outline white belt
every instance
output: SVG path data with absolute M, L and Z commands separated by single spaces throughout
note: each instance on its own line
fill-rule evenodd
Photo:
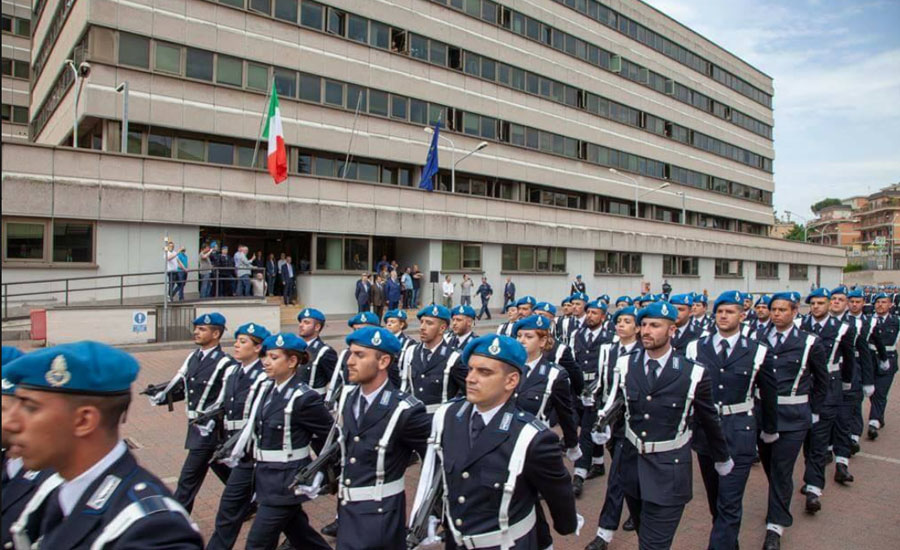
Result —
M 187 410 L 186 413 L 187 418 L 190 420 L 196 419 L 199 415 L 201 413 L 199 413 L 195 411 Z
M 496 547 L 501 545 L 503 535 L 501 530 L 475 535 L 461 535 L 461 545 L 468 549 L 474 550 L 475 549 Z M 515 541 L 529 534 L 536 524 L 536 513 L 534 507 L 525 518 L 509 527 L 508 534 L 511 539 Z
M 585 381 L 591 381 L 595 379 L 597 377 L 597 373 L 585 373 L 584 372 L 583 377 Z
M 243 419 L 239 420 L 225 420 L 224 425 L 227 430 L 239 430 L 243 428 L 246 424 L 246 420 Z
M 784 405 L 790 405 L 803 404 L 808 402 L 808 395 L 804 395 L 784 396 L 779 395 L 777 398 L 777 404 Z
M 280 462 L 284 463 L 307 458 L 310 456 L 310 448 L 308 445 L 301 448 L 288 451 L 282 450 L 268 450 L 254 449 L 254 459 L 261 462 Z
M 885 346 L 885 350 L 888 352 L 893 352 L 897 351 L 897 347 L 895 346 Z M 877 347 L 873 344 L 869 344 L 870 349 L 875 350 L 877 350 Z
M 437 409 L 441 407 L 442 403 L 436 403 L 434 404 L 427 405 L 425 406 L 427 414 L 434 414 L 437 410 Z
M 642 440 L 632 431 L 630 427 L 626 426 L 626 438 L 637 448 L 638 454 L 649 454 L 674 450 L 679 449 L 689 442 L 692 436 L 692 431 L 688 429 L 674 439 L 665 441 L 653 442 L 646 442 Z
M 319 388 L 311 388 L 313 391 L 321 395 L 325 395 L 327 392 L 327 387 L 321 387 Z
M 717 409 L 719 410 L 719 414 L 723 416 L 751 412 L 755 403 L 751 400 L 745 402 L 728 405 L 717 405 Z
M 339 494 L 342 501 L 347 502 L 375 501 L 376 486 L 368 486 L 355 488 L 341 487 Z M 405 490 L 404 479 L 402 477 L 394 481 L 383 484 L 381 488 L 381 499 L 402 493 Z
M 827 366 L 827 370 L 830 374 L 831 373 L 839 372 L 841 364 L 839 363 L 829 363 Z

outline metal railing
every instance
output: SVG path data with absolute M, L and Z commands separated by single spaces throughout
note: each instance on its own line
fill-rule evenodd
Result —
M 253 296 L 252 277 L 258 272 L 266 273 L 264 268 L 251 268 L 250 294 L 234 294 L 245 283 L 236 273 L 236 268 L 217 267 L 206 270 L 192 269 L 175 272 L 148 272 L 8 282 L 2 282 L 3 320 L 27 317 L 29 307 L 45 304 L 61 304 L 67 306 L 77 301 L 88 302 L 74 299 L 80 293 L 97 293 L 92 302 L 98 304 L 155 303 L 160 301 L 164 303 L 186 301 L 183 297 L 187 295 L 191 301 L 258 298 L 265 301 L 266 296 Z M 149 287 L 162 287 L 148 292 L 128 292 L 129 289 L 144 289 Z M 189 285 L 201 285 L 194 291 L 186 291 Z M 205 296 L 203 284 L 209 284 L 209 293 Z M 175 296 L 181 296 L 181 300 L 174 300 Z M 10 315 L 11 304 L 14 311 Z

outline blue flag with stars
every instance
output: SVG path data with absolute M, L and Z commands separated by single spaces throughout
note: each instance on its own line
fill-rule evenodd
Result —
M 439 167 L 438 158 L 438 143 L 440 127 L 440 121 L 435 123 L 433 131 L 433 138 L 429 148 L 425 166 L 424 166 L 421 179 L 419 184 L 419 188 L 434 191 L 433 177 L 438 174 Z

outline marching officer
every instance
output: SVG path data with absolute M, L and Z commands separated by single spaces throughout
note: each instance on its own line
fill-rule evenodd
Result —
M 735 464 L 731 474 L 721 478 L 715 468 L 704 433 L 695 434 L 692 446 L 697 455 L 713 523 L 708 548 L 712 550 L 736 550 L 743 511 L 742 503 L 751 468 L 757 456 L 757 434 L 769 444 L 778 438 L 777 415 L 777 388 L 767 346 L 740 334 L 745 302 L 740 291 L 726 291 L 715 300 L 713 310 L 716 326 L 715 332 L 688 344 L 685 357 L 704 366 L 710 378 L 713 401 L 719 413 L 729 452 Z M 759 395 L 759 415 L 754 410 L 754 393 Z
M 693 303 L 691 307 L 692 313 L 692 317 L 691 322 L 695 331 L 699 334 L 709 329 L 712 323 L 710 318 L 707 313 L 708 305 L 708 299 L 706 295 L 701 293 L 694 293 Z
M 509 336 L 512 334 L 512 330 L 515 323 L 519 318 L 517 306 L 515 302 L 508 302 L 505 306 L 504 311 L 507 316 L 507 320 L 499 325 L 495 334 Z
M 348 371 L 349 349 L 344 349 L 339 353 L 337 362 L 338 368 L 334 369 L 325 394 L 325 402 L 329 409 L 333 409 L 336 405 L 343 388 L 349 375 Z M 377 327 L 381 325 L 381 321 L 375 313 L 368 311 L 358 313 L 349 319 L 347 323 L 352 332 L 366 326 L 373 326 Z
M 518 314 L 518 318 L 521 319 L 529 316 L 532 314 L 533 310 L 537 303 L 536 299 L 532 296 L 528 295 L 520 299 L 516 303 Z
M 652 303 L 659 301 L 656 295 L 649 293 L 636 297 L 634 301 L 636 302 L 639 308 L 643 308 Z
M 874 369 L 874 391 L 870 398 L 870 410 L 867 437 L 872 440 L 877 438 L 880 430 L 884 425 L 884 419 L 888 396 L 893 379 L 898 369 L 898 354 L 897 347 L 900 340 L 900 317 L 891 313 L 892 303 L 891 296 L 883 292 L 876 295 L 874 300 L 875 318 L 875 329 L 872 337 L 880 339 L 886 352 L 886 357 L 878 362 Z
M 570 296 L 571 312 L 572 318 L 568 328 L 568 332 L 558 337 L 565 338 L 565 341 L 570 342 L 572 337 L 585 323 L 586 311 L 586 306 L 589 301 L 588 296 L 584 293 L 577 293 Z
M 302 486 L 293 491 L 290 486 L 295 474 L 310 461 L 310 451 L 313 435 L 325 440 L 333 424 L 332 416 L 326 407 L 322 396 L 304 383 L 298 373 L 301 364 L 306 363 L 307 345 L 303 338 L 287 333 L 278 333 L 268 337 L 263 343 L 266 355 L 263 362 L 264 371 L 268 378 L 253 392 L 250 414 L 228 461 L 233 464 L 243 456 L 251 443 L 256 464 L 254 471 L 254 486 L 258 501 L 258 510 L 247 537 L 246 548 L 254 550 L 269 550 L 275 546 L 282 531 L 294 548 L 318 548 L 326 550 L 331 548 L 311 526 L 301 503 L 318 494 L 319 488 L 315 486 Z
M 186 511 L 171 495 L 162 481 L 139 465 L 120 436 L 119 428 L 131 401 L 131 386 L 139 371 L 138 362 L 129 354 L 98 342 L 79 342 L 34 351 L 3 367 L 3 386 L 14 385 L 16 401 L 3 415 L 3 431 L 9 434 L 12 449 L 20 449 L 24 468 L 35 471 L 51 469 L 59 473 L 61 484 L 41 486 L 11 529 L 16 547 L 76 550 L 112 548 L 176 548 L 180 550 L 199 550 L 203 548 L 202 538 Z M 38 509 L 44 510 L 42 516 L 32 513 Z
M 442 404 L 457 396 L 465 387 L 465 367 L 460 361 L 460 354 L 446 343 L 442 336 L 450 320 L 450 311 L 442 305 L 432 304 L 421 309 L 417 314 L 420 324 L 420 343 L 409 349 L 403 358 L 403 363 L 401 367 L 402 379 L 401 391 L 409 393 L 424 403 L 430 415 Z
M 743 300 L 744 322 L 748 323 L 751 327 L 754 326 L 757 319 L 757 315 L 755 310 L 753 307 L 753 298 L 752 294 L 748 293 L 743 293 Z M 715 312 L 714 315 L 714 322 L 715 320 Z
M 640 324 L 643 349 L 619 358 L 615 368 L 618 372 L 618 386 L 616 390 L 625 400 L 625 442 L 622 449 L 620 477 L 642 550 L 662 550 L 670 548 L 686 504 L 692 497 L 691 443 L 695 426 L 704 431 L 714 467 L 721 477 L 728 475 L 734 466 L 713 401 L 710 376 L 704 367 L 674 352 L 669 341 L 675 330 L 676 309 L 669 302 L 657 301 L 637 312 L 636 321 Z
M 319 394 L 324 396 L 336 369 L 338 358 L 336 351 L 319 337 L 327 321 L 325 315 L 319 310 L 307 307 L 300 311 L 298 315 L 298 335 L 307 343 L 307 362 L 301 365 L 298 370 L 301 380 Z
M 465 305 L 458 305 L 451 310 L 451 325 L 452 335 L 447 342 L 452 348 L 461 351 L 469 341 L 477 336 L 473 331 L 473 327 L 476 315 L 475 311 L 471 306 Z
M 383 325 L 401 342 L 401 350 L 394 358 L 393 362 L 388 372 L 391 382 L 396 388 L 400 387 L 402 381 L 400 371 L 400 365 L 403 356 L 409 348 L 414 347 L 417 342 L 404 332 L 408 327 L 408 315 L 406 311 L 402 309 L 386 311 L 383 317 Z
M 756 316 L 755 321 L 751 323 L 751 338 L 755 339 L 766 332 L 770 324 L 770 318 L 769 305 L 771 298 L 769 295 L 762 294 L 756 301 L 754 306 L 755 316 Z
M 262 344 L 271 333 L 260 324 L 251 322 L 240 326 L 235 332 L 235 342 L 232 356 L 238 364 L 231 366 L 226 374 L 221 402 L 218 406 L 222 411 L 226 439 L 243 429 L 247 421 L 252 403 L 247 397 L 266 379 L 261 359 L 265 355 Z M 252 510 L 254 462 L 250 454 L 246 452 L 232 468 L 221 496 L 214 529 L 207 546 L 207 550 L 229 550 L 234 547 L 244 520 Z
M 690 294 L 679 294 L 671 296 L 669 303 L 675 306 L 678 312 L 678 315 L 675 322 L 676 330 L 671 340 L 671 344 L 677 353 L 683 354 L 688 343 L 700 337 L 702 331 L 698 331 L 691 321 L 691 310 L 693 303 L 693 296 Z
M 859 394 L 848 396 L 845 391 L 845 408 L 849 408 L 849 421 L 851 437 L 851 453 L 855 453 L 860 451 L 859 440 L 863 432 L 862 404 L 863 396 L 870 397 L 874 392 L 874 370 L 879 361 L 887 359 L 887 353 L 881 338 L 874 337 L 875 333 L 879 331 L 876 320 L 874 315 L 868 315 L 863 312 L 866 304 L 866 297 L 862 289 L 855 289 L 848 293 L 849 316 L 860 326 L 858 340 L 861 340 L 858 361 L 860 367 Z
M 387 550 L 405 547 L 406 532 L 405 523 L 406 503 L 404 487 L 404 474 L 413 451 L 424 457 L 430 432 L 430 419 L 421 401 L 400 391 L 388 378 L 388 369 L 401 349 L 401 342 L 386 329 L 366 326 L 345 337 L 349 352 L 349 386 L 341 397 L 338 418 L 342 471 L 340 475 L 337 542 L 337 549 Z
M 828 375 L 826 352 L 818 337 L 797 328 L 794 323 L 798 310 L 799 295 L 793 292 L 773 293 L 769 306 L 771 325 L 761 342 L 769 346 L 772 356 L 772 369 L 776 376 L 777 392 L 778 438 L 772 443 L 759 442 L 760 458 L 769 481 L 768 509 L 764 550 L 779 550 L 784 529 L 794 522 L 790 510 L 790 502 L 793 495 L 793 470 L 802 445 L 811 426 L 816 423 L 827 394 Z
M 149 398 L 152 405 L 160 405 L 166 402 L 169 391 L 179 395 L 182 390 L 175 385 L 182 386 L 186 404 L 186 415 L 189 421 L 185 444 L 188 454 L 182 467 L 175 492 L 175 499 L 190 513 L 193 508 L 194 502 L 209 469 L 213 471 L 223 484 L 227 481 L 231 469 L 220 463 L 210 461 L 221 440 L 221 430 L 215 426 L 215 419 L 202 425 L 191 422 L 204 413 L 215 408 L 215 404 L 219 399 L 226 373 L 236 362 L 221 349 L 220 340 L 224 335 L 226 320 L 222 314 L 214 312 L 199 316 L 193 322 L 193 339 L 199 349 L 188 355 L 183 364 L 164 389 Z
M 604 321 L 603 325 L 603 329 L 611 333 L 615 334 L 615 326 L 611 319 L 611 318 L 608 314 Z M 605 294 L 602 294 L 596 298 L 597 301 L 603 303 L 606 307 L 606 312 L 609 309 L 610 299 L 609 295 Z
M 573 479 L 573 490 L 576 497 L 580 497 L 585 480 L 604 475 L 603 446 L 593 444 L 590 434 L 596 419 L 596 410 L 593 399 L 593 393 L 599 384 L 598 375 L 598 360 L 600 348 L 603 344 L 612 342 L 615 337 L 615 333 L 603 329 L 607 307 L 605 303 L 595 300 L 587 303 L 584 324 L 572 335 L 571 344 L 577 364 L 582 371 L 585 383 L 585 389 L 580 401 L 575 404 L 579 415 L 580 431 L 580 445 L 583 456 L 576 462 Z
M 599 434 L 591 433 L 595 445 L 606 444 L 610 452 L 611 458 L 604 501 L 598 521 L 597 533 L 593 541 L 586 546 L 585 550 L 607 550 L 620 523 L 625 497 L 620 475 L 621 454 L 625 439 L 623 420 L 617 420 L 608 429 Z M 601 382 L 598 386 L 594 398 L 598 407 L 606 411 L 612 406 L 610 396 L 615 396 L 618 383 L 615 366 L 619 358 L 641 350 L 641 344 L 638 338 L 639 329 L 636 323 L 636 309 L 632 306 L 623 306 L 611 316 L 618 339 L 616 343 L 604 344 L 599 355 L 599 374 Z M 632 524 L 631 528 L 623 527 L 627 530 L 633 530 L 633 520 L 629 519 L 625 521 Z
M 566 336 L 569 332 L 569 326 L 572 322 L 571 307 L 571 296 L 567 296 L 560 301 L 560 315 L 555 320 L 554 335 L 558 338 L 563 338 L 567 339 Z
M 430 441 L 413 510 L 415 516 L 437 468 L 444 476 L 446 527 L 449 532 L 447 548 L 522 550 L 538 549 L 537 518 L 540 497 L 549 511 L 556 531 L 563 535 L 575 532 L 579 522 L 568 474 L 562 460 L 557 436 L 532 415 L 518 408 L 514 395 L 525 367 L 526 354 L 519 342 L 505 336 L 489 335 L 472 340 L 463 352 L 463 361 L 469 368 L 466 380 L 466 399 L 456 399 L 442 406 L 434 415 Z
M 628 307 L 634 307 L 634 302 L 632 298 L 626 295 L 624 295 L 617 298 L 615 304 L 616 309 L 619 310 Z
M 825 466 L 831 452 L 829 446 L 836 425 L 843 399 L 843 383 L 850 384 L 853 378 L 853 373 L 858 370 L 854 350 L 854 341 L 856 337 L 856 327 L 850 323 L 841 321 L 830 314 L 831 300 L 831 293 L 828 289 L 820 287 L 807 296 L 806 301 L 810 306 L 810 313 L 801 325 L 802 329 L 817 336 L 826 353 L 826 367 L 828 374 L 825 398 L 818 412 L 818 421 L 812 425 L 804 445 L 805 455 L 805 467 L 803 492 L 807 496 L 806 511 L 814 514 L 822 508 L 820 500 L 825 480 Z M 839 448 L 849 449 L 849 434 L 840 433 Z M 852 481 L 852 478 L 839 475 L 840 483 Z M 848 455 L 842 458 L 850 460 Z
M 572 399 L 578 399 L 582 392 L 584 384 L 583 373 L 576 363 L 571 349 L 566 345 L 566 341 L 560 336 L 561 332 L 557 328 L 558 324 L 555 315 L 556 311 L 554 306 L 548 302 L 543 302 L 536 305 L 535 313 L 552 322 L 550 325 L 551 347 L 543 354 L 549 361 L 564 369 L 569 377 L 569 386 Z M 556 425 L 551 422 L 551 426 Z

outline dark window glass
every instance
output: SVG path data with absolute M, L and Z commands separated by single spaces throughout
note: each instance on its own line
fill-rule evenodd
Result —
M 297 22 L 298 14 L 298 7 L 297 0 L 275 0 L 275 9 L 274 16 L 277 18 L 295 23 Z
M 393 95 L 391 97 L 391 117 L 405 120 L 407 117 L 407 108 L 408 102 L 407 98 L 401 96 Z
M 442 66 L 447 66 L 448 45 L 432 40 L 430 44 L 430 61 L 435 64 Z
M 315 173 L 317 176 L 330 177 L 334 177 L 335 173 L 335 162 L 332 158 L 316 157 L 315 162 Z
M 370 44 L 375 47 L 384 49 L 388 49 L 390 44 L 390 29 L 387 25 L 374 21 L 370 21 Z
M 173 138 L 170 136 L 151 133 L 148 136 L 148 155 L 153 156 L 171 158 L 172 156 L 172 150 Z
M 205 145 L 202 140 L 198 140 L 186 138 L 178 138 L 178 158 L 184 160 L 203 162 L 205 161 Z
M 188 47 L 186 58 L 186 76 L 192 78 L 210 81 L 213 79 L 213 53 Z
M 327 32 L 344 37 L 346 14 L 338 10 L 332 8 L 328 8 L 327 28 Z
M 303 174 L 310 174 L 312 169 L 312 156 L 304 154 L 300 154 L 298 157 L 298 167 L 297 172 Z
M 234 162 L 234 144 L 209 141 L 208 146 L 208 162 L 218 164 L 232 165 Z
M 143 37 L 124 32 L 119 34 L 119 63 L 121 64 L 145 68 L 149 68 L 149 62 L 150 42 L 148 38 Z
M 45 223 L 14 222 L 6 222 L 6 256 L 8 259 L 29 260 L 39 260 L 44 258 L 44 245 Z
M 422 36 L 414 34 L 410 34 L 410 55 L 415 58 L 426 61 L 428 61 L 428 39 Z
M 350 15 L 348 23 L 348 38 L 359 42 L 366 43 L 368 40 L 368 20 L 362 17 L 355 15 Z
M 357 168 L 357 179 L 370 182 L 379 182 L 379 165 L 360 162 Z
M 240 87 L 243 85 L 243 63 L 240 59 L 220 54 L 217 57 L 217 64 L 216 79 L 218 83 L 228 84 Z
M 249 0 L 249 9 L 263 13 L 268 15 L 271 14 L 271 9 L 270 0 Z
M 364 113 L 367 112 L 368 107 L 367 96 L 367 89 L 355 85 L 347 84 L 347 91 L 346 108 L 355 112 L 359 107 L 359 111 Z
M 321 80 L 319 77 L 301 73 L 300 76 L 299 85 L 300 99 L 317 103 L 319 103 L 321 99 Z
M 492 140 L 496 140 L 496 129 L 497 123 L 496 119 L 488 117 L 482 116 L 481 119 L 481 136 L 486 139 Z
M 254 151 L 254 147 L 246 146 L 237 146 L 237 163 L 239 166 L 248 167 L 252 166 Z M 257 159 L 257 166 L 261 167 L 261 162 L 259 162 L 265 158 L 266 153 L 260 149 L 256 151 Z
M 382 116 L 388 116 L 388 94 L 385 92 L 374 90 L 370 90 L 369 105 L 369 113 Z
M 12 17 L 4 15 L 2 17 L 2 32 L 12 32 L 12 28 L 13 24 Z
M 268 91 L 269 71 L 268 67 L 251 63 L 247 63 L 247 87 L 254 90 Z
M 301 25 L 319 30 L 323 29 L 323 6 L 306 0 L 303 0 L 301 8 Z
M 422 101 L 414 99 L 410 99 L 410 121 L 415 123 L 426 124 L 427 120 L 427 104 Z
M 343 84 L 335 81 L 326 80 L 325 85 L 325 103 L 331 105 L 342 106 L 344 105 L 343 94 Z
M 160 42 L 157 42 L 155 46 L 155 66 L 156 70 L 177 74 L 181 74 L 181 47 Z
M 405 186 L 411 186 L 411 171 L 405 168 L 399 168 L 398 171 L 398 185 Z
M 277 92 L 280 96 L 293 98 L 297 96 L 296 81 L 297 73 L 291 70 L 278 68 L 274 68 L 274 73 L 275 85 Z
M 480 58 L 475 54 L 469 52 L 465 52 L 465 72 L 472 75 L 479 76 L 480 74 Z
M 130 154 L 140 155 L 143 154 L 142 147 L 142 133 L 137 130 L 131 130 L 128 132 L 127 145 L 127 153 Z
M 475 135 L 479 135 L 480 129 L 480 121 L 478 115 L 466 112 L 463 118 L 463 130 L 466 134 Z
M 492 81 L 496 79 L 496 63 L 493 61 L 482 57 L 481 74 L 482 78 Z
M 77 222 L 55 221 L 53 225 L 53 262 L 60 262 L 87 263 L 93 262 L 93 224 L 88 222 Z

